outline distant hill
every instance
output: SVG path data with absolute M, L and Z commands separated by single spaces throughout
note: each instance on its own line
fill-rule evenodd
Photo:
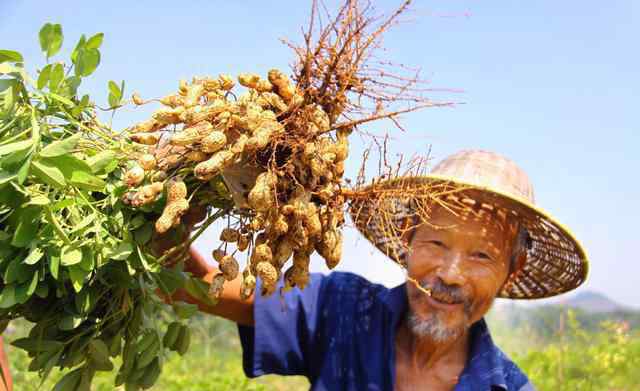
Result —
M 616 302 L 609 298 L 604 294 L 592 291 L 585 291 L 580 293 L 563 301 L 562 304 L 572 308 L 576 308 L 588 313 L 594 314 L 619 312 L 626 311 L 632 311 L 632 309 L 624 306 Z
M 557 334 L 562 319 L 569 309 L 573 310 L 574 315 L 581 326 L 587 330 L 591 331 L 599 329 L 604 321 L 626 322 L 631 329 L 640 329 L 640 312 L 636 309 L 622 305 L 612 300 L 603 294 L 591 291 L 584 291 L 568 298 L 551 303 L 546 303 L 542 305 L 526 306 L 518 304 L 514 301 L 502 303 L 494 307 L 488 317 L 491 324 L 514 329 L 525 327 L 535 331 L 538 335 L 550 338 Z

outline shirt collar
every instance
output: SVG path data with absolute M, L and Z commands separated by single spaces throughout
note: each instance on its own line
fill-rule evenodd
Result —
M 482 319 L 471 326 L 470 335 L 471 344 L 470 355 L 464 370 L 460 377 L 457 389 L 488 389 L 493 386 L 507 390 L 503 362 L 503 354 L 493 342 L 486 321 Z M 408 309 L 406 283 L 387 290 L 382 290 L 379 294 L 380 300 L 384 303 L 391 315 L 392 330 L 396 330 L 403 317 Z

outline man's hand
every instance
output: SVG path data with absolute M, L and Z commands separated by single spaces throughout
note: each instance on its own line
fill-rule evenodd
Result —
M 188 249 L 178 247 L 187 243 L 191 234 L 197 225 L 205 220 L 207 216 L 207 210 L 203 207 L 191 207 L 185 215 L 181 218 L 182 225 L 181 229 L 175 230 L 171 230 L 163 234 L 154 233 L 151 244 L 152 250 L 156 256 L 166 255 L 167 259 L 164 261 L 164 265 L 168 267 L 175 265 Z M 201 257 L 195 258 L 187 256 L 185 259 L 185 271 L 192 273 L 193 275 L 201 278 L 209 272 L 213 268 Z
M 253 297 L 243 300 L 240 296 L 240 289 L 242 276 L 240 273 L 237 278 L 231 281 L 226 281 L 220 297 L 214 306 L 208 305 L 191 296 L 183 288 L 176 291 L 167 301 L 182 301 L 198 305 L 200 311 L 223 317 L 243 325 L 253 326 L 254 322 L 253 315 Z M 157 255 L 161 255 L 178 245 L 186 243 L 195 226 L 205 220 L 207 214 L 205 208 L 192 208 L 182 217 L 183 229 L 177 231 L 182 231 L 182 237 L 178 236 L 176 241 L 175 232 L 161 235 L 156 234 L 153 239 L 152 248 Z M 210 284 L 213 277 L 219 273 L 218 269 L 210 264 L 204 256 L 191 246 L 185 259 L 185 271 Z M 168 256 L 165 265 L 169 266 L 176 263 L 184 252 L 180 251 Z

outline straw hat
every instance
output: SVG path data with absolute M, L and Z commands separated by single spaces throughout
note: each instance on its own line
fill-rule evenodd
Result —
M 404 264 L 407 251 L 406 244 L 399 239 L 410 217 L 429 215 L 420 206 L 420 195 L 426 195 L 426 199 L 453 207 L 498 209 L 513 215 L 527 231 L 529 238 L 526 260 L 518 270 L 513 270 L 498 297 L 518 299 L 529 299 L 549 297 L 574 289 L 585 281 L 589 269 L 586 253 L 570 231 L 548 214 L 534 205 L 533 188 L 526 174 L 510 160 L 491 152 L 473 150 L 458 152 L 439 163 L 429 175 L 411 176 L 382 181 L 357 190 L 356 193 L 369 195 L 353 198 L 350 205 L 350 213 L 356 226 L 371 243 L 396 262 Z

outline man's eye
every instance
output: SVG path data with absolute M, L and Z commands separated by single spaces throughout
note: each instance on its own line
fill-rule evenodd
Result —
M 484 260 L 492 260 L 492 258 L 487 254 L 483 252 L 474 252 L 472 255 L 473 257 Z
M 431 240 L 426 243 L 428 243 L 435 246 L 443 248 L 445 247 L 444 243 L 440 241 L 436 240 Z

